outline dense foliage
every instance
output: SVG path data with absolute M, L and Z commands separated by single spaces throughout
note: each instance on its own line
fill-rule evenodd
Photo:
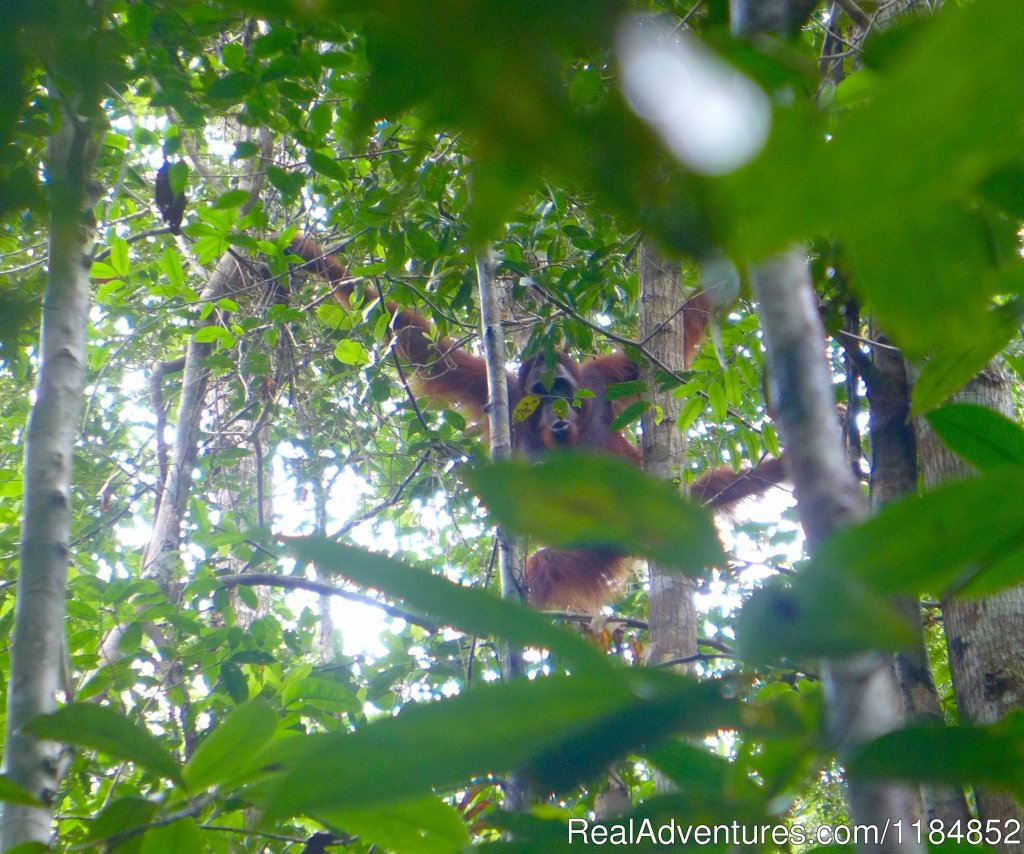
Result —
M 633 818 L 690 825 L 834 825 L 845 818 L 835 792 L 842 775 L 825 734 L 817 658 L 899 648 L 914 636 L 887 598 L 993 594 L 1024 580 L 1024 434 L 1011 422 L 970 406 L 934 409 L 1002 351 L 1015 370 L 1024 272 L 1020 255 L 1024 30 L 1013 0 L 984 0 L 868 30 L 863 52 L 850 50 L 841 81 L 823 83 L 818 63 L 826 27 L 853 27 L 830 2 L 794 33 L 748 40 L 730 36 L 724 0 L 682 4 L 583 0 L 173 3 L 24 3 L 3 27 L 0 68 L 11 83 L 0 101 L 0 354 L 1 638 L 12 631 L 23 481 L 19 454 L 32 397 L 50 201 L 43 168 L 63 89 L 93 104 L 105 127 L 95 171 L 97 242 L 85 412 L 73 466 L 73 530 L 66 627 L 65 706 L 33 723 L 31 732 L 73 746 L 55 803 L 57 846 L 127 851 L 336 850 L 452 851 L 472 841 L 504 850 L 563 851 L 568 818 L 589 815 L 612 767 L 634 800 Z M 289 266 L 286 245 L 298 233 L 339 249 L 352 277 L 425 316 L 443 333 L 477 347 L 476 251 L 489 244 L 510 297 L 507 335 L 518 355 L 564 347 L 579 356 L 623 346 L 644 359 L 636 328 L 637 249 L 646 236 L 687 261 L 687 285 L 698 282 L 701 262 L 724 252 L 740 267 L 805 240 L 829 332 L 840 332 L 843 311 L 858 300 L 919 369 L 912 403 L 947 444 L 983 474 L 895 505 L 830 544 L 798 573 L 795 516 L 735 524 L 721 553 L 704 514 L 627 466 L 603 460 L 488 466 L 480 429 L 457 411 L 421 400 L 389 348 L 388 315 L 376 303 L 346 314 L 317 277 Z M 615 606 L 617 621 L 580 633 L 494 595 L 494 519 L 553 545 L 595 538 L 696 576 L 707 599 L 697 673 L 685 677 L 643 664 L 645 593 L 638 574 Z M 622 96 L 616 38 L 628 14 L 665 14 L 767 93 L 772 127 L 762 152 L 727 175 L 709 177 L 682 166 Z M 678 423 L 691 440 L 682 480 L 711 467 L 755 462 L 780 448 L 763 400 L 763 355 L 756 317 L 741 298 L 685 376 L 663 377 L 687 402 Z M 994 787 L 1024 798 L 1021 712 L 985 726 L 960 725 L 936 638 L 929 643 L 949 728 L 911 727 L 865 747 L 852 767 L 865 776 Z M 173 579 L 154 578 L 144 563 L 181 405 L 182 362 L 189 341 L 204 344 L 208 379 L 181 549 Z M 181 236 L 170 235 L 152 204 L 156 170 L 167 161 L 172 190 L 189 194 Z M 522 814 L 501 813 L 505 775 L 524 774 L 541 806 Z M 501 642 L 530 648 L 530 679 L 501 679 Z M 829 344 L 838 403 L 863 405 L 838 346 Z M 210 302 L 201 296 L 219 262 L 238 269 L 240 286 Z M 644 405 L 627 408 L 621 426 L 635 434 Z M 0 779 L 0 799 L 23 802 L 29 795 Z M 656 794 L 655 768 L 676 787 Z M 574 517 L 571 496 L 591 498 Z

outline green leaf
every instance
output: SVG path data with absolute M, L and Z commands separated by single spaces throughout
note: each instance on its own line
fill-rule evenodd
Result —
M 1024 581 L 1024 468 L 999 468 L 979 477 L 947 484 L 921 497 L 912 497 L 886 506 L 874 519 L 844 531 L 824 544 L 813 560 L 818 565 L 853 573 L 883 594 L 948 595 L 954 591 L 977 596 Z
M 427 230 L 419 228 L 413 225 L 408 225 L 405 230 L 406 240 L 415 257 L 421 260 L 430 262 L 437 258 L 440 252 L 438 242 Z
M 734 406 L 740 406 L 742 403 L 742 396 L 739 372 L 734 367 L 727 367 L 724 372 L 723 376 L 725 396 L 728 403 Z
M 201 832 L 193 818 L 182 818 L 165 825 L 147 830 L 143 838 L 140 854 L 200 854 L 208 849 L 203 843 Z
M 541 399 L 538 395 L 530 394 L 525 394 L 518 402 L 513 409 L 511 416 L 511 423 L 514 425 L 527 421 L 537 409 L 540 403 Z
M 538 787 L 559 792 L 600 771 L 614 758 L 681 733 L 701 733 L 738 724 L 738 712 L 733 701 L 722 699 L 717 685 L 682 678 L 666 672 L 640 669 L 615 671 L 604 676 L 559 675 L 478 686 L 450 699 L 406 708 L 400 716 L 386 718 L 353 732 L 290 738 L 272 743 L 257 760 L 273 774 L 267 782 L 254 785 L 247 792 L 272 815 L 283 816 L 390 803 L 458 785 L 476 775 L 526 768 Z
M 569 95 L 571 104 L 577 107 L 584 106 L 593 102 L 601 92 L 601 78 L 598 72 L 590 68 L 585 68 L 576 72 L 571 79 L 569 87 Z
M 110 264 L 116 271 L 118 276 L 126 276 L 130 271 L 129 250 L 127 241 L 123 238 L 115 235 L 110 238 Z
M 849 763 L 850 774 L 877 779 L 897 779 L 918 782 L 968 784 L 976 786 L 993 786 L 1020 796 L 1024 795 L 1024 777 L 1020 774 L 1024 761 L 1024 714 L 1019 709 L 993 725 L 983 726 L 912 726 L 883 736 L 860 749 Z
M 358 714 L 362 707 L 362 703 L 349 688 L 332 680 L 312 676 L 308 676 L 290 683 L 282 692 L 281 703 L 286 708 L 299 701 L 313 701 L 335 712 L 345 711 Z
M 648 556 L 696 575 L 706 566 L 720 563 L 724 556 L 708 512 L 681 497 L 671 484 L 652 479 L 624 461 L 604 455 L 559 452 L 539 463 L 515 459 L 470 471 L 465 478 L 500 524 L 556 548 L 608 548 Z M 522 495 L 532 495 L 531 501 L 522 501 Z
M 404 600 L 407 606 L 440 625 L 448 625 L 468 633 L 499 637 L 521 646 L 535 646 L 549 649 L 576 672 L 607 673 L 610 665 L 599 651 L 576 635 L 554 625 L 542 615 L 498 598 L 480 589 L 456 585 L 445 579 L 422 570 L 416 570 L 394 559 L 316 537 L 288 540 L 289 548 L 300 561 L 314 561 L 321 572 L 327 575 L 340 575 L 362 586 L 371 587 Z
M 216 210 L 233 209 L 242 205 L 250 198 L 250 193 L 245 190 L 237 189 L 221 193 L 214 201 L 211 207 Z
M 89 276 L 93 279 L 116 279 L 120 275 L 116 269 L 110 264 L 100 261 L 94 261 L 90 267 Z
M 336 345 L 334 351 L 335 358 L 341 363 L 358 367 L 364 366 L 370 364 L 370 360 L 369 355 L 364 347 L 359 342 L 352 339 L 342 339 Z
M 869 650 L 894 650 L 908 647 L 915 639 L 914 631 L 903 616 L 882 596 L 861 581 L 838 572 L 830 572 L 811 567 L 801 572 L 788 588 L 781 579 L 775 579 L 756 592 L 744 606 L 737 621 L 736 634 L 743 659 L 774 662 L 778 660 L 822 656 L 833 658 L 847 657 Z
M 222 347 L 229 348 L 235 344 L 235 338 L 228 330 L 221 326 L 214 324 L 209 324 L 198 329 L 194 334 L 194 340 L 198 343 L 220 343 Z
M 179 256 L 177 252 L 168 247 L 163 251 L 158 262 L 158 266 L 161 273 L 174 287 L 178 288 L 183 286 L 185 281 L 184 270 Z
M 943 403 L 982 370 L 1010 339 L 1017 335 L 1021 318 L 1021 305 L 1015 301 L 993 311 L 983 313 L 973 320 L 971 332 L 974 337 L 962 346 L 943 347 L 928 360 L 913 387 L 911 415 L 917 415 Z
M 606 387 L 604 394 L 604 399 L 608 401 L 614 401 L 640 394 L 646 391 L 647 387 L 646 383 L 641 380 L 630 381 L 610 384 Z
M 220 668 L 220 680 L 228 694 L 234 702 L 240 704 L 245 702 L 249 697 L 248 685 L 245 675 L 237 665 L 231 662 L 224 662 Z
M 5 802 L 31 806 L 39 806 L 39 802 L 26 790 L 9 779 L 6 776 L 0 775 L 0 802 Z
M 429 796 L 413 801 L 383 805 L 363 810 L 321 810 L 317 817 L 333 826 L 345 828 L 347 832 L 388 851 L 399 851 L 405 854 L 446 854 L 463 849 L 470 844 L 469 833 L 458 811 L 436 796 Z
M 725 391 L 721 382 L 713 381 L 708 385 L 707 390 L 708 401 L 712 412 L 712 417 L 716 422 L 720 422 L 726 419 L 728 412 Z
M 307 153 L 307 161 L 315 173 L 342 182 L 348 181 L 349 177 L 348 168 L 328 155 L 313 151 Z
M 141 726 L 137 725 L 109 707 L 85 703 L 72 703 L 49 715 L 37 717 L 26 725 L 26 730 L 37 737 L 102 751 L 116 759 L 130 761 L 161 776 L 179 781 L 180 776 L 177 764 L 158 739 Z
M 1018 0 L 990 0 L 984 3 L 948 4 L 927 22 L 895 63 L 879 71 L 876 95 L 865 108 L 849 111 L 827 126 L 807 102 L 775 113 L 774 130 L 766 152 L 752 166 L 722 181 L 734 190 L 747 227 L 738 231 L 747 253 L 759 258 L 809 234 L 837 233 L 853 269 L 851 281 L 864 297 L 884 330 L 914 359 L 942 348 L 957 350 L 969 346 L 995 292 L 986 278 L 992 262 L 984 231 L 964 201 L 982 180 L 1017 155 L 1024 91 L 1012 70 L 1024 53 L 1024 29 L 1005 26 L 1019 11 Z M 840 200 L 828 191 L 837 182 L 848 189 Z
M 240 102 L 245 95 L 254 88 L 256 82 L 254 77 L 249 72 L 232 72 L 214 81 L 207 89 L 206 96 L 210 101 L 222 102 L 222 106 L 226 104 L 232 104 Z
M 139 796 L 126 796 L 112 801 L 103 808 L 89 829 L 88 841 L 94 842 L 106 839 L 144 826 L 150 822 L 160 806 L 155 802 Z
M 686 401 L 681 410 L 676 422 L 678 428 L 681 432 L 685 432 L 700 416 L 705 408 L 706 402 L 704 396 L 697 394 Z
M 331 104 L 324 102 L 320 102 L 311 109 L 308 116 L 309 128 L 316 138 L 321 138 L 327 134 L 331 127 L 333 120 L 333 114 Z
M 186 189 L 188 174 L 188 165 L 182 160 L 177 160 L 169 164 L 168 173 L 169 182 L 173 193 L 178 194 L 183 193 Z
M 617 416 L 613 420 L 609 427 L 610 431 L 620 431 L 630 424 L 638 420 L 649 407 L 649 401 L 635 401 L 630 404 Z
M 251 763 L 251 756 L 268 742 L 277 728 L 277 717 L 273 709 L 263 703 L 254 702 L 237 705 L 199 744 L 193 755 L 182 770 L 182 776 L 189 789 L 193 792 L 205 789 L 230 779 Z
M 965 460 L 983 471 L 1006 466 L 1024 466 L 1024 433 L 1018 425 L 990 408 L 974 404 L 956 403 L 931 411 L 926 417 L 932 428 L 946 446 Z

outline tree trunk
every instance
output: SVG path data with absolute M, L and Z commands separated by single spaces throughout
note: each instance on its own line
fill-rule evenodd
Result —
M 1011 711 L 1024 706 L 1024 586 L 1018 586 L 982 599 L 946 598 L 942 604 L 951 678 L 962 722 L 983 724 L 995 722 Z M 946 481 L 973 475 L 972 469 L 942 445 L 923 419 L 917 419 L 916 424 L 921 463 L 925 486 L 930 489 Z M 1000 366 L 993 364 L 973 379 L 953 400 L 986 406 L 1012 419 L 1014 413 L 1008 378 Z M 1024 821 L 1024 810 L 1010 795 L 980 789 L 976 794 L 979 817 L 983 822 L 995 820 L 1004 828 L 1008 820 Z M 1017 846 L 995 846 L 1002 851 L 1020 850 Z
M 58 747 L 26 735 L 21 729 L 35 716 L 55 711 L 64 655 L 65 589 L 71 537 L 71 474 L 74 444 L 80 426 L 86 365 L 86 335 L 89 312 L 88 254 L 91 241 L 86 190 L 96 154 L 96 134 L 91 122 L 64 110 L 61 115 L 60 126 L 50 140 L 46 170 L 50 199 L 49 269 L 43 299 L 38 385 L 27 428 L 24 467 L 24 508 L 14 628 L 11 646 L 4 759 L 4 775 L 38 799 L 42 807 L 5 803 L 0 841 L 2 851 L 23 843 L 49 844 L 51 833 L 51 806 L 61 776 Z
M 214 345 L 191 339 L 187 348 L 178 411 L 178 419 L 171 459 L 161 493 L 162 497 L 150 540 L 143 557 L 142 570 L 144 576 L 155 580 L 170 598 L 175 598 L 173 583 L 176 577 L 182 540 L 182 527 L 192 483 L 192 472 L 198 452 L 200 421 L 203 414 L 209 375 L 205 362 Z M 203 302 L 213 302 L 239 289 L 242 275 L 237 257 L 231 252 L 223 254 L 200 296 Z M 213 311 L 201 327 L 218 322 L 218 313 Z
M 680 266 L 661 257 L 649 241 L 644 241 L 639 254 L 640 301 L 639 320 L 639 338 L 660 363 L 677 370 L 683 370 L 683 325 L 679 310 L 684 298 L 680 285 Z M 694 581 L 676 569 L 649 560 L 650 595 L 649 600 L 650 657 L 651 663 L 689 658 L 697 653 L 697 618 L 694 600 Z M 657 478 L 667 481 L 678 479 L 686 448 L 686 437 L 677 427 L 677 419 L 684 401 L 668 392 L 659 393 L 654 365 L 646 365 L 643 376 L 653 405 L 644 413 L 641 445 L 644 469 Z
M 863 375 L 869 403 L 869 430 L 871 445 L 871 503 L 874 511 L 890 501 L 916 493 L 918 478 L 916 440 L 909 420 L 910 402 L 910 385 L 902 354 L 876 333 L 870 361 L 864 365 Z M 902 598 L 895 603 L 917 632 L 916 644 L 895 654 L 895 670 L 905 722 L 942 724 L 944 720 L 925 644 L 920 605 L 915 598 Z M 945 786 L 923 786 L 921 792 L 926 819 L 936 818 L 949 825 L 958 820 L 965 821 L 971 817 L 962 789 Z
M 495 461 L 511 458 L 512 451 L 511 417 L 507 383 L 505 345 L 501 324 L 501 302 L 492 253 L 488 247 L 478 253 L 476 263 L 480 300 L 481 328 L 487 372 L 489 396 L 487 408 L 491 458 Z M 522 601 L 523 579 L 523 567 L 519 545 L 500 529 L 498 535 L 499 564 L 502 598 Z M 528 791 L 524 778 L 514 774 L 505 781 L 505 808 L 512 812 L 524 811 L 528 806 Z M 526 673 L 521 650 L 508 644 L 503 644 L 503 668 L 505 678 L 513 678 Z
M 763 331 L 775 414 L 786 450 L 787 470 L 796 489 L 800 517 L 811 552 L 827 537 L 864 518 L 868 509 L 844 453 L 840 427 L 835 415 L 829 368 L 823 356 L 824 331 L 818 313 L 813 287 L 802 248 L 795 248 L 752 269 L 751 286 L 757 301 Z M 878 653 L 866 653 L 847 659 L 822 662 L 830 739 L 841 762 L 859 746 L 900 726 L 899 702 L 891 657 Z M 896 821 L 910 827 L 913 798 L 909 790 L 897 785 L 870 783 L 853 778 L 848 780 L 850 811 L 854 822 L 881 827 Z M 925 850 L 912 842 L 897 844 L 889 833 L 881 845 L 861 844 L 860 851 Z

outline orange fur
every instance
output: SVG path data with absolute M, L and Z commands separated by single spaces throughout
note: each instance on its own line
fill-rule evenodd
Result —
M 513 442 L 517 453 L 538 454 L 554 446 L 573 445 L 615 455 L 640 463 L 640 452 L 619 432 L 609 429 L 617 409 L 604 397 L 608 385 L 636 380 L 639 376 L 638 365 L 620 351 L 578 363 L 563 352 L 557 356 L 565 382 L 593 392 L 557 418 L 566 422 L 562 438 L 556 439 L 543 418 L 551 400 L 543 401 L 527 419 L 513 426 Z M 396 351 L 417 370 L 418 383 L 429 397 L 458 403 L 468 408 L 476 419 L 482 422 L 489 394 L 485 360 L 457 348 L 451 338 L 432 339 L 427 320 L 388 301 L 385 308 L 391 315 Z M 610 600 L 629 571 L 626 557 L 608 549 L 578 549 L 565 551 L 540 550 L 528 559 L 525 570 L 529 600 L 534 606 L 595 611 Z M 781 463 L 773 459 L 736 474 L 730 469 L 717 469 L 696 480 L 691 491 L 695 499 L 719 510 L 784 480 Z M 309 239 L 294 238 L 289 250 L 330 283 L 334 296 L 343 307 L 350 309 L 354 284 L 347 280 L 346 266 Z M 703 292 L 690 297 L 683 305 L 684 365 L 688 368 L 705 335 L 710 303 Z M 524 362 L 518 376 L 508 375 L 510 411 L 527 394 L 531 373 L 543 361 L 538 356 Z M 379 298 L 375 290 L 366 287 L 365 294 L 371 300 Z

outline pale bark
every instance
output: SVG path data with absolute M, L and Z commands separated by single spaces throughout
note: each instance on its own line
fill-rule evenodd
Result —
M 481 328 L 488 383 L 489 397 L 487 408 L 491 459 L 497 461 L 510 458 L 512 453 L 511 417 L 509 405 L 508 377 L 505 367 L 505 344 L 501 323 L 501 302 L 492 253 L 488 247 L 477 254 L 476 265 L 480 300 Z M 523 579 L 522 553 L 516 542 L 500 528 L 497 535 L 502 598 L 522 601 Z M 505 808 L 513 812 L 525 810 L 528 805 L 528 793 L 525 781 L 516 775 L 510 775 L 505 784 Z M 521 676 L 526 672 L 521 649 L 503 644 L 503 667 L 505 679 Z
M 50 198 L 49 269 L 44 292 L 36 396 L 27 425 L 24 467 L 24 509 L 14 628 L 11 645 L 3 774 L 40 800 L 41 807 L 5 803 L 0 834 L 0 850 L 24 843 L 48 844 L 51 833 L 51 807 L 61 774 L 58 746 L 37 740 L 21 730 L 32 718 L 55 710 L 64 657 L 65 588 L 71 541 L 71 473 L 74 443 L 80 427 L 86 366 L 86 335 L 89 312 L 88 255 L 92 237 L 86 192 L 96 153 L 96 130 L 91 121 L 63 111 L 59 128 L 50 139 L 46 172 Z
M 209 370 L 204 362 L 215 345 L 191 340 L 187 346 L 174 444 L 151 537 L 143 557 L 142 575 L 155 580 L 168 596 L 174 597 L 174 582 L 177 578 L 182 544 L 182 527 L 199 445 L 200 427 L 209 379 Z M 211 275 L 201 295 L 202 302 L 213 302 L 239 289 L 242 274 L 237 257 L 229 252 L 223 255 Z M 219 314 L 214 310 L 200 328 L 219 322 Z
M 812 552 L 825 538 L 866 517 L 867 506 L 844 453 L 840 425 L 835 416 L 830 373 L 823 355 L 824 331 L 817 310 L 813 286 L 802 248 L 794 248 L 753 268 L 750 276 L 764 335 L 773 409 L 787 453 L 787 471 L 796 489 L 800 519 Z M 878 653 L 865 653 L 851 658 L 822 662 L 829 735 L 840 761 L 847 759 L 856 748 L 900 726 L 899 700 L 891 657 Z M 892 783 L 872 783 L 854 778 L 848 780 L 850 812 L 855 823 L 884 827 L 887 822 L 902 822 L 908 828 L 913 818 L 913 795 L 908 789 Z M 888 834 L 882 844 L 862 845 L 857 850 L 877 852 L 925 850 L 906 838 L 900 845 Z

